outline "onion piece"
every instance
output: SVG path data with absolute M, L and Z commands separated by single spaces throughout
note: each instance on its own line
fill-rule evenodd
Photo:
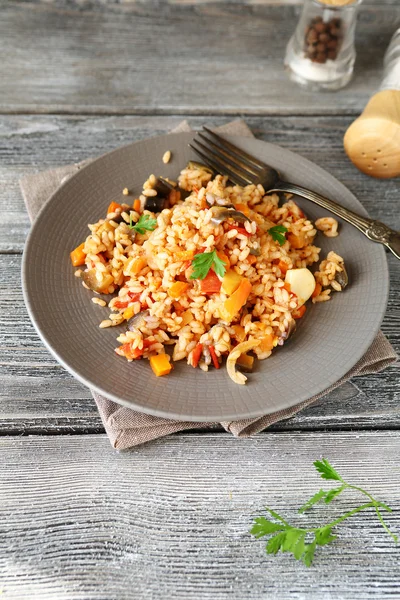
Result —
M 257 340 L 253 339 L 255 340 L 251 340 L 239 343 L 229 354 L 226 362 L 228 375 L 234 382 L 240 385 L 244 385 L 247 381 L 247 377 L 235 369 L 236 363 L 240 355 L 260 345 L 261 340 Z

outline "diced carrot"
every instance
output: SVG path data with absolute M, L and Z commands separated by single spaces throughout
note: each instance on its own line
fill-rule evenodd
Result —
M 185 261 L 192 260 L 194 256 L 194 251 L 192 250 L 188 251 L 179 251 L 174 254 L 174 258 L 178 261 Z
M 239 343 L 244 341 L 246 336 L 245 330 L 243 326 L 236 324 L 231 327 L 234 329 L 234 334 Z
M 250 211 L 248 205 L 241 203 L 239 203 L 234 205 L 236 210 L 241 212 L 245 214 L 246 215 L 248 215 Z
M 70 253 L 71 262 L 74 267 L 79 266 L 81 266 L 85 264 L 86 255 L 83 251 L 84 245 L 84 243 L 82 243 Z
M 242 353 L 237 360 L 237 366 L 240 367 L 244 370 L 252 372 L 254 361 L 254 357 L 250 356 L 245 353 Z
M 252 290 L 252 286 L 250 282 L 247 278 L 243 278 L 241 281 L 239 286 L 235 292 L 225 301 L 223 306 L 221 310 L 221 315 L 222 319 L 230 323 L 233 319 L 239 312 L 246 302 Z
M 222 251 L 216 251 L 217 255 L 220 259 L 225 265 L 225 269 L 229 269 L 230 267 L 230 262 L 228 256 Z
M 307 244 L 303 235 L 296 235 L 292 233 L 288 233 L 287 238 L 287 239 L 292 247 L 292 248 L 297 249 L 301 249 Z
M 249 254 L 247 258 L 247 260 L 250 264 L 254 264 L 257 260 L 257 257 L 251 254 Z
M 193 321 L 194 317 L 193 318 L 193 314 L 189 309 L 182 313 L 182 320 L 181 327 L 183 327 L 187 325 Z
M 280 259 L 277 265 L 283 275 L 285 275 L 288 269 L 288 265 L 285 261 L 281 260 Z
M 122 206 L 118 203 L 114 201 L 112 201 L 109 205 L 107 210 L 107 214 L 116 212 L 116 209 L 120 208 L 121 210 L 122 208 Z
M 172 365 L 170 362 L 170 356 L 164 353 L 165 354 L 160 354 L 150 357 L 150 364 L 152 369 L 154 373 L 157 377 L 166 375 L 170 373 L 172 369 Z
M 221 288 L 221 282 L 215 272 L 211 268 L 208 273 L 204 279 L 200 280 L 200 288 L 202 293 L 207 294 L 218 293 Z
M 133 274 L 138 274 L 147 264 L 147 260 L 143 257 L 137 257 L 133 262 L 130 268 L 130 272 Z
M 124 311 L 123 315 L 124 319 L 128 320 L 132 318 L 134 315 L 135 314 L 133 306 L 128 306 Z
M 185 282 L 177 281 L 176 282 L 172 284 L 168 291 L 168 295 L 172 298 L 178 299 L 189 287 L 189 284 Z
M 214 346 L 210 345 L 209 348 L 210 353 L 213 364 L 216 369 L 220 369 L 220 365 L 218 359 Z
M 321 293 L 322 289 L 322 285 L 318 282 L 317 281 L 313 294 L 312 292 L 311 298 L 315 298 L 316 297 Z
M 291 288 L 290 283 L 286 282 L 285 282 L 283 286 L 283 288 L 289 292 L 290 294 L 291 292 Z
M 302 305 L 294 311 L 293 311 L 292 315 L 294 319 L 299 319 L 303 317 L 306 311 L 306 306 L 304 305 Z
M 133 210 L 137 212 L 140 212 L 141 208 L 141 202 L 138 198 L 134 200 L 133 205 Z
M 202 353 L 203 348 L 202 344 L 198 343 L 194 349 L 192 353 L 192 365 L 195 369 L 197 367 Z
M 266 352 L 272 350 L 274 346 L 273 341 L 274 343 L 274 336 L 271 332 L 271 334 L 266 334 L 261 340 L 261 345 L 260 343 L 259 348 L 262 352 Z

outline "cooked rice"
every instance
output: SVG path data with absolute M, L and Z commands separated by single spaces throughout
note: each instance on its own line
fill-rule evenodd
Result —
M 276 346 L 283 344 L 298 310 L 297 297 L 284 286 L 286 269 L 310 267 L 319 261 L 320 248 L 314 245 L 317 227 L 332 237 L 337 234 L 337 222 L 331 218 L 319 219 L 314 225 L 290 198 L 280 206 L 278 194 L 266 195 L 262 185 L 237 186 L 228 184 L 226 176 L 218 175 L 213 179 L 209 172 L 195 166 L 181 170 L 178 182 L 180 188 L 191 192 L 184 202 L 176 194 L 171 207 L 156 215 L 143 209 L 146 198 L 155 195 L 156 178 L 152 174 L 144 184 L 141 197 L 142 213 L 158 220 L 154 231 L 133 235 L 128 223 L 136 223 L 141 215 L 126 205 L 89 227 L 91 233 L 85 241 L 86 271 L 93 271 L 98 282 L 107 284 L 102 293 L 119 293 L 107 304 L 113 312 L 99 326 L 104 328 L 118 325 L 140 313 L 144 316 L 136 327 L 130 320 L 130 329 L 120 334 L 117 339 L 121 345 L 115 351 L 130 360 L 135 349 L 145 358 L 165 352 L 165 346 L 173 345 L 172 360 L 184 360 L 196 367 L 194 354 L 199 343 L 203 346 L 199 367 L 206 372 L 213 362 L 210 350 L 214 352 L 218 361 L 230 354 L 239 343 L 248 342 L 259 359 L 268 358 Z M 202 293 L 200 280 L 191 280 L 192 266 L 187 257 L 214 250 L 226 253 L 231 269 L 251 283 L 251 292 L 246 304 L 231 322 L 221 319 L 221 309 L 228 297 L 223 291 L 210 294 Z M 316 281 L 321 284 L 321 292 L 313 298 L 313 302 L 323 302 L 330 299 L 331 290 L 340 291 L 335 276 L 343 267 L 343 259 L 331 251 L 315 273 Z M 245 211 L 250 221 L 243 224 L 230 221 L 216 225 L 212 223 L 212 206 L 239 205 L 238 210 Z M 285 243 L 281 246 L 267 231 L 275 225 L 283 225 L 287 230 Z M 188 282 L 189 286 L 177 300 L 168 295 L 172 285 L 178 281 Z M 137 258 L 143 258 L 143 266 L 138 272 L 134 265 Z M 93 298 L 93 302 L 102 303 L 99 299 Z

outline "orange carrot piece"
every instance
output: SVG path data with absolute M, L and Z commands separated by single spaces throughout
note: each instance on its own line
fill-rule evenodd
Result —
M 134 274 L 138 274 L 147 264 L 147 260 L 143 257 L 138 257 L 133 263 L 131 268 L 131 272 Z
M 304 247 L 306 244 L 306 242 L 303 235 L 296 235 L 292 233 L 288 233 L 287 238 L 287 239 L 292 247 L 292 248 L 296 249 L 300 249 Z
M 114 201 L 112 201 L 109 205 L 107 210 L 107 214 L 112 213 L 114 213 L 118 208 L 122 209 L 122 206 L 118 203 Z
M 230 261 L 227 255 L 222 251 L 216 251 L 217 255 L 220 259 L 225 264 L 225 268 L 227 271 L 230 267 Z
M 234 334 L 238 342 L 243 342 L 245 339 L 246 335 L 244 327 L 240 325 L 237 324 L 232 326 L 233 330 L 234 328 Z
M 248 205 L 242 203 L 238 203 L 234 205 L 236 210 L 241 212 L 246 215 L 248 215 L 250 211 Z
M 277 266 L 280 270 L 283 275 L 285 275 L 288 269 L 288 265 L 285 261 L 281 260 L 280 259 L 277 265 Z
M 235 292 L 225 301 L 223 306 L 221 310 L 221 315 L 222 319 L 231 322 L 233 319 L 239 312 L 246 302 L 252 290 L 252 286 L 250 282 L 247 278 L 243 278 L 239 286 Z
M 293 311 L 292 315 L 294 319 L 299 319 L 303 317 L 306 311 L 306 306 L 304 305 L 302 305 L 294 311 Z
M 212 361 L 215 368 L 219 370 L 220 366 L 216 352 L 214 346 L 210 345 L 209 348 Z
M 133 210 L 137 212 L 140 212 L 141 208 L 141 203 L 140 199 L 135 199 L 133 203 Z
M 202 344 L 198 343 L 194 349 L 192 355 L 192 365 L 195 369 L 197 367 L 202 353 L 203 348 Z
M 322 289 L 322 285 L 318 282 L 317 281 L 313 294 L 312 292 L 311 298 L 315 298 L 316 297 L 321 293 Z
M 160 354 L 150 357 L 150 364 L 154 374 L 158 377 L 166 375 L 170 373 L 172 369 L 172 365 L 170 362 L 170 356 L 164 353 L 165 354 Z
M 259 347 L 262 352 L 266 352 L 272 350 L 274 346 L 273 344 L 274 340 L 274 336 L 272 333 L 266 335 L 261 339 L 261 343 Z
M 290 294 L 291 292 L 291 287 L 290 283 L 286 282 L 285 282 L 283 286 L 283 288 L 289 292 Z
M 81 266 L 85 264 L 86 255 L 83 251 L 84 245 L 84 243 L 82 243 L 70 253 L 71 262 L 74 267 Z
M 189 287 L 189 284 L 185 282 L 177 281 L 171 286 L 168 291 L 168 295 L 172 298 L 178 299 Z
M 174 257 L 179 261 L 185 261 L 192 260 L 194 256 L 194 251 L 190 250 L 191 251 L 179 251 L 174 254 Z
M 250 264 L 254 264 L 257 260 L 257 257 L 253 255 L 249 254 L 247 258 L 247 260 Z

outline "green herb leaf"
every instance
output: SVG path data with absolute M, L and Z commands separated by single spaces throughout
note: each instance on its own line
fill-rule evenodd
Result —
M 313 561 L 315 551 L 316 547 L 316 543 L 315 541 L 309 544 L 306 544 L 305 548 L 305 552 L 302 558 L 304 563 L 307 567 L 310 567 Z
M 317 503 L 322 499 L 326 497 L 327 493 L 327 492 L 321 489 L 314 495 L 314 496 L 298 509 L 298 513 L 303 513 Z
M 204 279 L 207 275 L 211 267 L 214 266 L 215 273 L 221 277 L 223 277 L 225 273 L 225 264 L 218 256 L 215 250 L 211 252 L 196 254 L 192 260 L 193 272 L 190 277 L 190 279 Z
M 334 468 L 330 464 L 328 460 L 324 458 L 322 461 L 317 460 L 313 463 L 316 469 L 320 474 L 322 479 L 344 481 Z
M 364 510 L 371 509 L 375 510 L 378 519 L 385 531 L 391 536 L 396 544 L 399 539 L 388 527 L 384 521 L 379 508 L 383 508 L 391 513 L 391 508 L 385 504 L 373 498 L 371 494 L 358 486 L 346 483 L 332 466 L 326 458 L 320 461 L 315 461 L 314 465 L 323 479 L 341 481 L 342 485 L 329 491 L 320 490 L 300 508 L 298 512 L 303 512 L 321 500 L 328 504 L 346 489 L 351 489 L 367 496 L 369 501 L 346 512 L 334 520 L 319 527 L 301 528 L 293 526 L 272 509 L 265 507 L 268 513 L 280 523 L 276 523 L 263 517 L 255 518 L 251 532 L 257 538 L 276 533 L 267 541 L 266 550 L 268 554 L 276 554 L 280 551 L 285 552 L 291 552 L 296 560 L 302 560 L 308 568 L 312 563 L 317 546 L 324 546 L 333 542 L 338 537 L 332 533 L 333 528 L 337 526 L 345 520 Z M 308 535 L 312 541 L 306 544 L 306 540 Z
M 282 225 L 276 225 L 269 229 L 268 231 L 271 236 L 274 240 L 274 241 L 278 242 L 281 247 L 286 241 L 286 238 L 284 234 L 288 231 L 288 229 Z
M 138 234 L 143 234 L 147 231 L 152 231 L 156 228 L 157 224 L 157 219 L 151 218 L 149 214 L 145 214 L 140 216 L 140 217 L 136 224 L 132 224 L 132 214 L 130 217 L 130 221 L 129 228 L 135 230 Z
M 281 531 L 285 528 L 283 526 L 268 520 L 263 517 L 259 517 L 254 520 L 253 528 L 249 532 L 257 538 L 279 531 Z
M 277 535 L 272 537 L 268 542 L 266 549 L 267 553 L 270 554 L 277 554 L 277 553 L 281 548 L 283 543 L 284 543 L 286 536 L 286 532 L 282 532 Z
M 325 545 L 331 542 L 338 537 L 333 535 L 332 534 L 332 527 L 328 525 L 329 526 L 322 527 L 316 530 L 315 534 L 315 538 L 316 544 L 320 545 L 321 546 Z
M 343 485 L 338 488 L 335 488 L 326 493 L 326 495 L 324 501 L 327 504 L 331 502 L 343 491 L 348 487 L 345 485 Z

